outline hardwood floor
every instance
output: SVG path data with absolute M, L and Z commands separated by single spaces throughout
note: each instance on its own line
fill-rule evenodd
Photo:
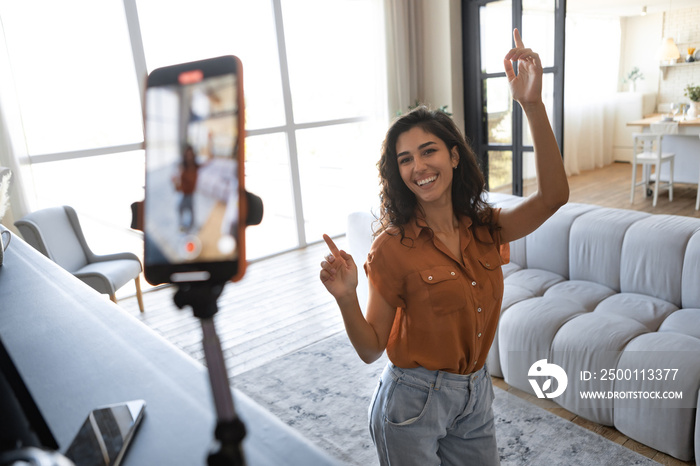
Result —
M 636 210 L 650 213 L 679 215 L 700 218 L 700 210 L 695 210 L 695 206 L 698 184 L 674 184 L 674 190 L 673 201 L 669 201 L 668 191 L 662 186 L 659 193 L 656 207 L 652 207 L 652 197 L 645 197 L 642 186 L 636 187 L 634 203 L 630 204 L 630 194 L 632 169 L 631 164 L 617 162 L 600 169 L 584 172 L 579 175 L 569 177 L 570 195 L 570 202 L 588 203 L 608 207 Z M 526 194 L 535 190 L 534 183 L 530 182 L 525 184 Z M 636 180 L 641 181 L 641 169 Z
M 219 310 L 215 318 L 231 381 L 235 385 L 235 376 L 267 362 L 344 331 L 342 320 L 333 300 L 318 279 L 319 265 L 326 251 L 326 244 L 318 243 L 301 250 L 293 251 L 251 263 L 244 277 L 240 282 L 228 284 L 218 302 Z M 666 192 L 661 190 L 656 209 L 651 206 L 652 198 L 645 198 L 640 186 L 633 204 L 629 203 L 631 170 L 630 164 L 616 163 L 600 169 L 570 177 L 570 202 L 590 203 L 610 207 L 639 210 L 654 213 L 700 217 L 700 212 L 694 210 L 697 185 L 676 185 L 673 202 L 669 202 Z M 189 309 L 178 310 L 173 303 L 174 287 L 159 287 L 144 293 L 145 313 L 140 313 L 135 297 L 120 299 L 119 305 L 156 332 L 203 363 L 204 357 L 201 348 L 201 332 L 199 322 Z M 507 385 L 502 379 L 492 378 L 495 385 L 662 464 L 671 465 L 695 465 L 695 462 L 682 462 L 632 440 L 612 428 L 594 424 L 563 409 L 550 400 L 542 400 Z M 342 248 L 348 246 L 342 236 L 335 241 Z
M 218 301 L 218 311 L 214 318 L 231 381 L 239 374 L 326 338 L 344 330 L 342 319 L 333 299 L 320 282 L 317 275 L 326 250 L 325 244 L 315 244 L 304 249 L 289 252 L 249 264 L 246 273 L 241 281 L 227 284 Z M 145 313 L 140 313 L 135 298 L 121 299 L 118 304 L 162 336 L 204 364 L 204 354 L 201 348 L 201 328 L 199 320 L 194 317 L 190 308 L 178 310 L 173 301 L 175 287 L 165 286 L 143 293 Z M 346 246 L 344 238 L 339 238 L 336 242 L 341 248 Z

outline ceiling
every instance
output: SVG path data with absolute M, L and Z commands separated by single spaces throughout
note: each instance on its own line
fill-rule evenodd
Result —
M 580 12 L 620 16 L 633 16 L 640 15 L 643 6 L 647 6 L 647 14 L 660 13 L 670 9 L 675 10 L 698 7 L 698 0 L 566 0 L 567 7 L 567 11 L 571 13 L 576 12 Z

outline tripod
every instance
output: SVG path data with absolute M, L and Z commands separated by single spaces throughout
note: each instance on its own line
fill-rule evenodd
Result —
M 175 305 L 181 309 L 186 306 L 191 306 L 194 314 L 200 321 L 203 334 L 203 345 L 217 416 L 217 424 L 215 430 L 215 438 L 218 442 L 218 451 L 212 451 L 208 457 L 208 466 L 244 466 L 245 460 L 241 447 L 241 443 L 246 434 L 245 426 L 236 413 L 229 384 L 225 362 L 213 320 L 214 315 L 218 312 L 217 300 L 223 290 L 224 283 L 180 283 L 174 298 Z M 245 221 L 247 226 L 259 225 L 263 216 L 263 203 L 260 197 L 245 191 L 247 208 Z M 142 230 L 143 220 L 143 201 L 132 203 L 132 228 Z
M 180 284 L 174 298 L 175 304 L 181 309 L 188 305 L 192 307 L 194 314 L 200 321 L 203 334 L 203 345 L 217 416 L 217 423 L 215 431 L 215 438 L 218 442 L 218 450 L 211 452 L 208 457 L 208 466 L 245 466 L 245 461 L 241 446 L 242 441 L 246 433 L 245 426 L 236 413 L 229 383 L 224 359 L 219 339 L 214 324 L 213 318 L 218 310 L 217 300 L 223 290 L 224 283 L 215 284 L 204 282 Z

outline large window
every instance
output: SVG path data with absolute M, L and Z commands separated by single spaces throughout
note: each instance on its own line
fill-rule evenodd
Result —
M 74 153 L 84 150 L 117 146 L 143 142 L 143 135 L 139 92 L 122 1 L 95 2 L 90 0 L 72 0 L 68 2 L 42 2 L 39 9 L 34 1 L 22 2 L 2 0 L 0 4 L 0 15 L 24 129 L 24 140 L 28 153 L 40 162 L 57 153 Z
M 0 0 L 0 20 L 15 89 L 0 89 L 16 93 L 24 137 L 12 143 L 24 145 L 31 161 L 34 209 L 67 203 L 76 207 L 98 252 L 131 249 L 141 253 L 140 235 L 130 230 L 130 204 L 143 198 L 144 169 L 142 99 L 145 74 L 161 66 L 229 54 L 237 55 L 242 61 L 246 106 L 246 188 L 263 199 L 265 214 L 262 225 L 248 229 L 248 257 L 254 259 L 319 241 L 322 233 L 343 234 L 348 211 L 368 208 L 377 202 L 376 167 L 382 131 L 386 128 L 382 0 L 201 0 L 195 3 L 183 0 L 71 0 L 42 3 L 40 10 L 31 2 Z

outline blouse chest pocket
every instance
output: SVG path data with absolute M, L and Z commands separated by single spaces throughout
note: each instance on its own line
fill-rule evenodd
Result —
M 476 280 L 482 282 L 482 292 L 487 294 L 497 300 L 501 300 L 503 295 L 504 284 L 501 266 L 503 263 L 501 256 L 498 250 L 494 248 L 478 258 L 479 265 L 475 264 Z M 479 269 L 478 273 L 476 269 Z
M 442 315 L 453 313 L 464 307 L 465 303 L 465 298 L 462 283 L 458 280 L 459 276 L 456 268 L 447 266 L 437 266 L 419 272 L 422 281 L 427 287 L 430 306 L 435 314 Z
M 482 267 L 487 271 L 492 271 L 496 270 L 500 268 L 502 263 L 500 255 L 498 251 L 495 248 L 487 253 L 481 256 L 478 260 Z
M 483 254 L 478 259 L 480 265 L 481 263 L 481 269 L 484 273 L 488 274 L 491 272 L 498 272 L 503 262 L 499 253 L 497 249 L 494 248 L 489 251 Z

